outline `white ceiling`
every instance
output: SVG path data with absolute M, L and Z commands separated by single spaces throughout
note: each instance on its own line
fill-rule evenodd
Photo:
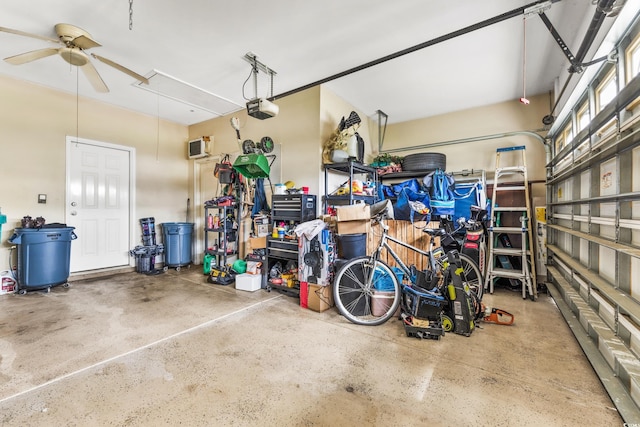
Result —
M 132 0 L 132 30 L 128 29 L 130 0 L 3 0 L 0 4 L 0 26 L 55 38 L 54 24 L 69 23 L 87 30 L 102 46 L 90 50 L 147 77 L 155 70 L 229 100 L 243 108 L 247 98 L 254 97 L 252 80 L 242 89 L 252 67 L 241 58 L 248 52 L 254 52 L 260 61 L 277 72 L 274 81 L 274 95 L 281 94 L 526 5 L 534 1 L 512 0 L 453 0 L 445 2 L 432 0 L 327 0 L 312 2 L 293 0 L 263 1 L 239 0 L 194 0 L 184 1 Z M 376 110 L 385 111 L 392 123 L 510 100 L 516 102 L 523 94 L 523 18 L 516 17 L 392 60 L 327 83 L 332 90 L 360 110 L 373 116 Z M 105 94 L 95 92 L 82 73 L 56 55 L 18 66 L 0 60 L 0 73 L 88 97 L 185 124 L 193 124 L 216 116 L 212 113 L 136 88 L 132 78 L 98 61 L 92 61 L 111 91 Z M 526 20 L 526 96 L 547 93 L 554 88 L 554 79 L 564 73 L 569 63 L 537 15 Z M 577 51 L 596 6 L 587 0 L 561 0 L 545 12 L 573 53 Z M 49 42 L 0 32 L 0 58 L 51 46 Z M 265 73 L 259 73 L 258 96 L 269 96 L 269 81 Z

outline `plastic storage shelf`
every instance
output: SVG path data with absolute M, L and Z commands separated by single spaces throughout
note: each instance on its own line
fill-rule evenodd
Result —
M 225 266 L 229 264 L 228 259 L 232 257 L 237 257 L 238 251 L 238 230 L 228 223 L 229 216 L 233 219 L 233 222 L 237 222 L 238 212 L 238 207 L 235 203 L 227 206 L 209 205 L 205 205 L 205 252 L 215 257 L 215 265 L 220 266 Z M 217 242 L 211 241 L 210 233 L 217 233 Z M 209 224 L 209 216 L 218 217 L 214 224 Z M 215 249 L 211 249 L 215 245 Z

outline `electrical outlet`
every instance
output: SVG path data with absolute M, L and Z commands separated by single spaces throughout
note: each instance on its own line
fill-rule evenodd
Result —
M 45 194 L 38 194 L 38 203 L 42 204 L 46 204 L 47 199 L 47 195 Z

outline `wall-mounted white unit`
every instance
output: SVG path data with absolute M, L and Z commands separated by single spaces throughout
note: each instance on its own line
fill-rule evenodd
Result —
M 205 136 L 188 141 L 187 149 L 187 153 L 188 159 L 195 159 L 209 156 L 211 152 L 213 141 L 213 136 Z

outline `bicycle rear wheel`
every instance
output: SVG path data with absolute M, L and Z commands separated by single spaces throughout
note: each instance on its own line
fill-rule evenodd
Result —
M 472 291 L 474 291 L 479 301 L 482 300 L 484 285 L 484 277 L 477 263 L 470 257 L 461 253 L 459 254 L 462 265 L 463 271 L 461 275 L 464 283 L 466 283 Z
M 348 261 L 338 272 L 335 277 L 333 294 L 335 304 L 341 314 L 350 321 L 356 324 L 373 326 L 382 324 L 394 315 L 400 303 L 400 285 L 395 275 L 389 266 L 378 260 L 374 260 L 370 257 L 360 257 Z

